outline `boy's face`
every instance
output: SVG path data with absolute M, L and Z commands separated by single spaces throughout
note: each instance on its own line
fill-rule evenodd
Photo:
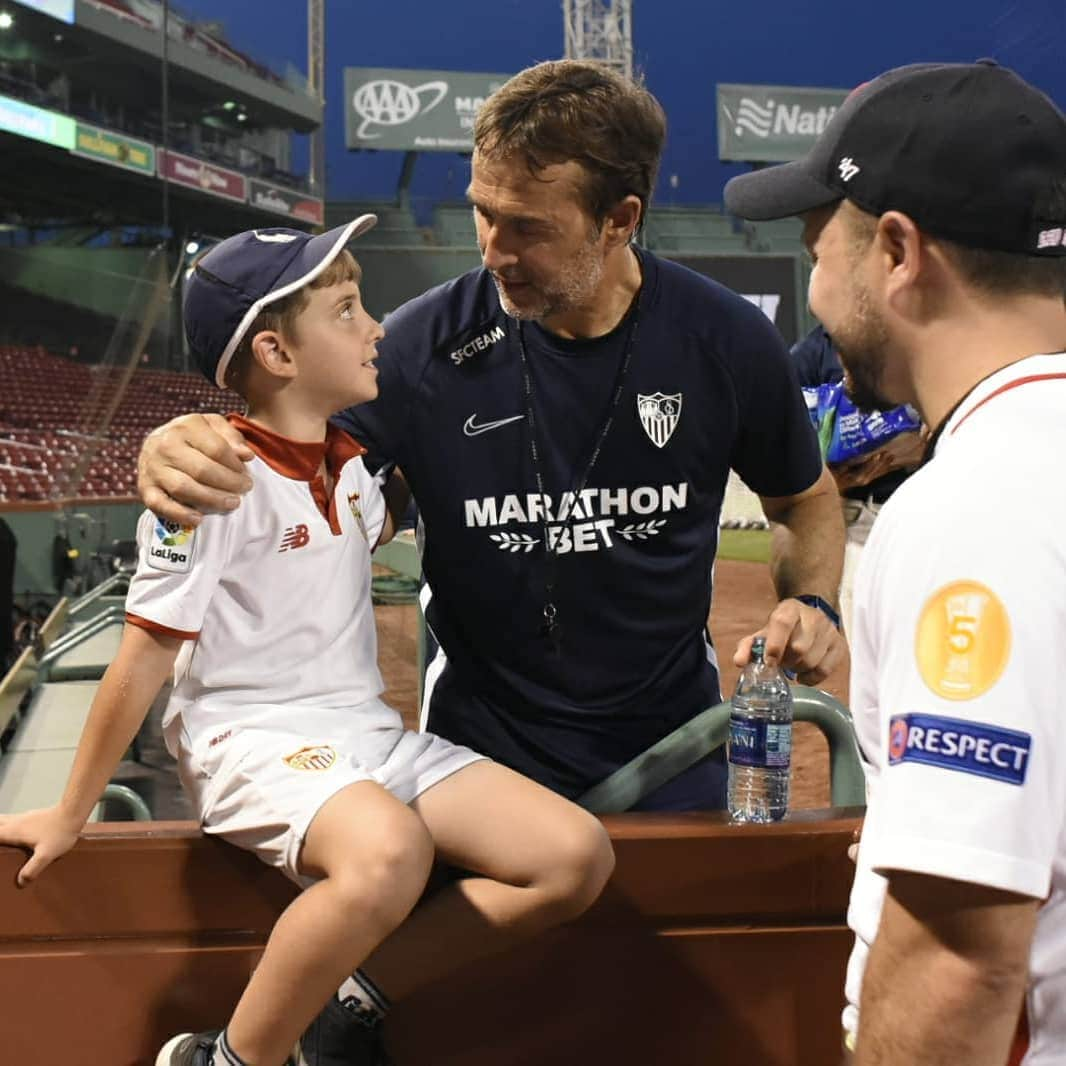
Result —
M 308 304 L 296 319 L 294 335 L 285 339 L 298 368 L 300 388 L 316 407 L 331 414 L 346 407 L 373 400 L 378 395 L 377 370 L 373 361 L 377 355 L 376 344 L 384 335 L 384 329 L 362 306 L 359 286 L 353 281 L 344 281 L 331 286 L 310 290 Z

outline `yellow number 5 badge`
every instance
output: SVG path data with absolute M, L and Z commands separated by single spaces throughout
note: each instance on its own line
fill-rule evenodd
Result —
M 981 696 L 996 683 L 1004 670 L 1010 654 L 1011 629 L 1004 603 L 988 588 L 977 581 L 957 581 L 941 587 L 926 602 L 922 610 L 915 639 L 915 652 L 920 673 L 925 683 L 935 694 L 950 700 L 968 700 Z

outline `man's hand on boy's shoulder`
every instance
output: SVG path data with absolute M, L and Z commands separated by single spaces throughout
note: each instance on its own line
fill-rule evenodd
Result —
M 198 526 L 204 513 L 232 511 L 240 504 L 240 496 L 251 488 L 252 482 L 243 465 L 254 456 L 242 434 L 220 414 L 188 414 L 176 418 L 152 431 L 145 439 L 138 460 L 138 494 L 147 508 L 165 519 L 191 526 Z

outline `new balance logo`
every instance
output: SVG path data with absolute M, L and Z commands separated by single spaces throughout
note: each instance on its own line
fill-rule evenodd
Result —
M 282 540 L 281 545 L 278 549 L 279 553 L 292 549 L 302 548 L 309 543 L 309 530 L 307 524 L 299 524 L 285 530 Z
M 860 171 L 860 167 L 856 165 L 851 157 L 843 157 L 838 164 L 838 171 L 842 180 L 847 183 Z

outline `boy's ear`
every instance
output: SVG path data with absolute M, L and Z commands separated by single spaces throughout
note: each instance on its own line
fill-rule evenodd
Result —
M 251 352 L 254 360 L 265 370 L 272 375 L 285 378 L 296 377 L 296 365 L 288 350 L 283 337 L 278 331 L 264 330 L 254 336 L 251 343 Z

